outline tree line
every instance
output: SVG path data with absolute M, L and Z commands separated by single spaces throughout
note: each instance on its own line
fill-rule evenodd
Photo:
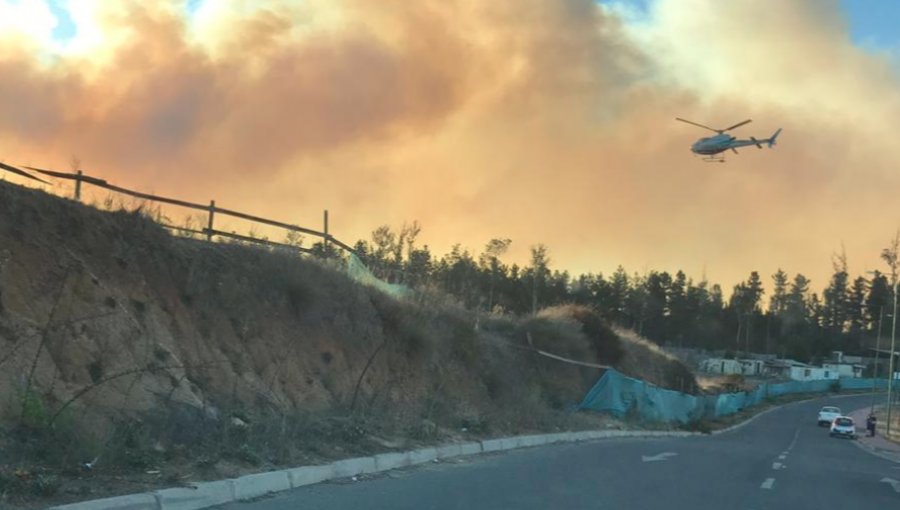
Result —
M 432 253 L 428 246 L 416 243 L 422 227 L 416 222 L 394 229 L 385 225 L 374 230 L 369 240 L 360 240 L 353 246 L 359 258 L 379 278 L 392 283 L 435 288 L 453 296 L 469 308 L 494 313 L 528 314 L 549 306 L 574 303 L 594 308 L 610 323 L 633 330 L 659 344 L 741 352 L 768 353 L 804 361 L 826 358 L 836 349 L 848 354 L 871 355 L 869 350 L 881 330 L 882 340 L 890 336 L 893 289 L 898 273 L 899 234 L 881 254 L 886 269 L 851 278 L 844 253 L 833 256 L 833 274 L 822 292 L 813 291 L 811 280 L 801 273 L 791 275 L 780 269 L 769 276 L 768 295 L 764 276 L 753 270 L 727 293 L 722 287 L 703 278 L 695 280 L 679 269 L 673 274 L 666 271 L 629 272 L 621 265 L 611 274 L 591 273 L 576 275 L 552 267 L 549 249 L 541 243 L 530 248 L 530 261 L 524 265 L 503 261 L 512 241 L 505 238 L 490 239 L 478 254 L 458 244 L 441 257 Z M 327 247 L 320 244 L 312 248 L 327 256 Z

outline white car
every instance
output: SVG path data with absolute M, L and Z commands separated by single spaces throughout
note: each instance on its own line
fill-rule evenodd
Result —
M 839 408 L 831 406 L 826 406 L 821 409 L 818 414 L 818 426 L 827 426 L 831 425 L 834 420 L 842 415 L 841 411 Z
M 830 428 L 830 437 L 844 437 L 852 439 L 856 439 L 856 429 L 855 424 L 852 418 L 845 416 L 840 416 L 835 418 Z

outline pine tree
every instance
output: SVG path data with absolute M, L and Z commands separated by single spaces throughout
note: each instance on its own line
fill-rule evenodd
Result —
M 869 325 L 869 331 L 878 334 L 877 329 L 885 314 L 890 312 L 892 304 L 892 292 L 890 288 L 890 284 L 886 276 L 878 271 L 874 271 L 874 274 L 869 285 L 868 293 L 865 303 L 867 318 Z
M 539 244 L 531 247 L 531 268 L 532 290 L 532 314 L 536 314 L 538 306 L 538 298 L 539 288 L 542 289 L 545 285 L 546 279 L 549 272 L 549 266 L 550 260 L 547 247 L 543 244 Z
M 854 335 L 858 336 L 863 331 L 869 328 L 866 311 L 866 298 L 868 291 L 868 283 L 862 276 L 855 278 L 849 292 L 848 307 L 848 319 L 850 332 Z
M 769 311 L 776 316 L 780 316 L 784 314 L 787 306 L 788 275 L 783 270 L 779 268 L 776 273 L 772 275 L 773 281 L 773 292 L 769 304 Z
M 486 265 L 490 274 L 488 303 L 487 307 L 488 311 L 492 311 L 494 304 L 494 293 L 497 274 L 501 267 L 500 257 L 506 253 L 511 243 L 510 239 L 493 238 L 487 243 L 479 261 L 483 269 Z
M 824 302 L 822 308 L 824 322 L 823 326 L 827 328 L 831 337 L 844 331 L 848 320 L 850 306 L 849 291 L 849 276 L 847 268 L 846 255 L 835 255 L 833 263 L 834 273 L 828 286 L 823 293 Z

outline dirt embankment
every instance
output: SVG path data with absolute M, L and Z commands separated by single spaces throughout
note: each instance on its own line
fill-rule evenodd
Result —
M 560 307 L 529 318 L 476 316 L 440 294 L 421 290 L 402 303 L 348 279 L 336 264 L 234 244 L 214 244 L 173 237 L 138 211 L 103 212 L 66 200 L 0 182 L 0 422 L 2 426 L 0 493 L 19 487 L 39 495 L 70 486 L 58 481 L 137 473 L 167 485 L 186 478 L 225 476 L 269 466 L 297 464 L 457 438 L 597 425 L 596 417 L 571 412 L 601 371 L 535 355 L 530 346 L 581 361 L 613 364 L 628 373 L 668 387 L 691 390 L 696 386 L 687 369 L 642 342 L 613 333 L 588 309 Z M 105 496 L 78 485 L 76 498 Z

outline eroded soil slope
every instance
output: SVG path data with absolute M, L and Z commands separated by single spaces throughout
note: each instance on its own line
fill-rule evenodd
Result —
M 137 210 L 103 211 L 0 181 L 0 403 L 6 471 L 17 466 L 61 476 L 85 477 L 83 463 L 93 461 L 91 472 L 152 472 L 172 483 L 184 476 L 213 476 L 246 467 L 294 464 L 463 436 L 502 434 L 587 425 L 572 409 L 599 376 L 601 370 L 563 363 L 534 354 L 532 346 L 575 360 L 614 364 L 631 373 L 680 390 L 694 383 L 688 371 L 678 363 L 610 331 L 591 310 L 565 306 L 528 318 L 476 316 L 442 295 L 422 290 L 402 303 L 345 277 L 340 261 L 322 261 L 240 245 L 212 243 L 172 236 Z M 167 475 L 159 466 L 181 466 Z

